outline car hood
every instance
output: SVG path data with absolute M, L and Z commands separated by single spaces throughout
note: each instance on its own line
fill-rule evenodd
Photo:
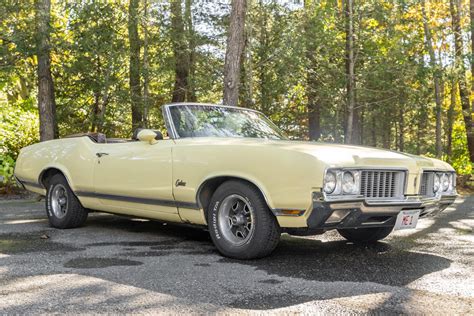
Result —
M 430 168 L 444 170 L 454 170 L 449 164 L 439 160 L 427 157 L 423 157 L 400 152 L 364 146 L 360 146 L 339 144 L 333 144 L 318 142 L 290 141 L 265 141 L 265 146 L 276 146 L 286 150 L 290 150 L 305 153 L 313 156 L 331 167 L 350 167 L 355 166 L 378 167 L 382 166 L 397 167 L 403 167 L 409 169 Z
M 201 138 L 188 138 L 182 139 L 178 142 L 190 145 L 221 146 L 230 146 L 229 149 L 233 151 L 233 147 L 238 146 L 258 147 L 260 149 L 272 149 L 266 153 L 271 153 L 275 157 L 279 156 L 278 151 L 289 151 L 297 154 L 310 156 L 322 165 L 326 167 L 389 168 L 396 168 L 407 169 L 411 173 L 418 173 L 420 169 L 434 169 L 438 170 L 455 171 L 450 165 L 437 159 L 388 150 L 365 146 L 361 146 L 292 140 L 266 140 L 254 138 L 230 138 L 205 137 Z

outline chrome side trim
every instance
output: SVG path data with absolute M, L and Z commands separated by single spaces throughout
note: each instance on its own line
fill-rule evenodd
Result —
M 144 204 L 174 207 L 192 209 L 199 209 L 198 205 L 194 203 L 178 201 L 170 200 L 157 199 L 136 197 L 117 195 L 108 194 L 83 191 L 76 191 L 75 194 L 79 197 L 89 197 L 110 200 L 116 201 L 120 201 L 132 203 Z
M 24 187 L 24 186 L 28 186 L 41 189 L 44 189 L 44 187 L 37 182 L 36 182 L 32 180 L 23 179 L 16 177 L 15 177 L 18 182 Z
M 17 178 L 19 177 L 14 176 L 16 182 L 18 186 L 23 187 L 21 188 L 26 189 L 22 182 Z

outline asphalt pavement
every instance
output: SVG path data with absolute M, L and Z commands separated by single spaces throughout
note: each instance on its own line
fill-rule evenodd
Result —
M 244 314 L 283 313 L 342 313 L 447 314 L 474 314 L 474 196 L 458 198 L 455 205 L 436 217 L 420 220 L 416 230 L 396 231 L 383 241 L 371 246 L 358 246 L 347 242 L 334 232 L 312 237 L 294 237 L 283 235 L 280 244 L 271 256 L 259 260 L 241 261 L 224 258 L 217 253 L 206 231 L 200 228 L 123 217 L 100 213 L 91 213 L 85 227 L 67 230 L 54 229 L 48 225 L 43 202 L 20 200 L 0 200 L 0 314 L 75 313 L 240 313 Z

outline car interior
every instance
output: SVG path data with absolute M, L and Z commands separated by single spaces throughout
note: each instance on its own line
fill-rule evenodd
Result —
M 143 128 L 138 128 L 136 129 L 135 129 L 131 138 L 132 139 L 114 138 L 107 138 L 105 134 L 92 132 L 82 133 L 65 136 L 65 138 L 72 138 L 88 136 L 93 142 L 98 143 L 104 144 L 121 143 L 132 142 L 139 141 L 138 136 L 139 132 L 143 130 Z M 152 130 L 157 134 L 155 138 L 157 140 L 163 140 L 163 134 L 158 130 Z

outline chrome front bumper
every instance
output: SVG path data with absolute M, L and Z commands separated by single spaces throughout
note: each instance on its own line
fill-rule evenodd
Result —
M 410 196 L 403 200 L 397 201 L 368 201 L 362 198 L 350 200 L 326 200 L 323 194 L 319 193 L 313 193 L 313 207 L 312 212 L 307 220 L 308 229 L 321 232 L 332 229 L 354 228 L 377 227 L 390 227 L 394 226 L 398 213 L 404 210 L 420 210 L 420 217 L 433 216 L 444 210 L 455 201 L 457 195 L 447 195 L 439 197 L 427 198 L 419 196 Z

